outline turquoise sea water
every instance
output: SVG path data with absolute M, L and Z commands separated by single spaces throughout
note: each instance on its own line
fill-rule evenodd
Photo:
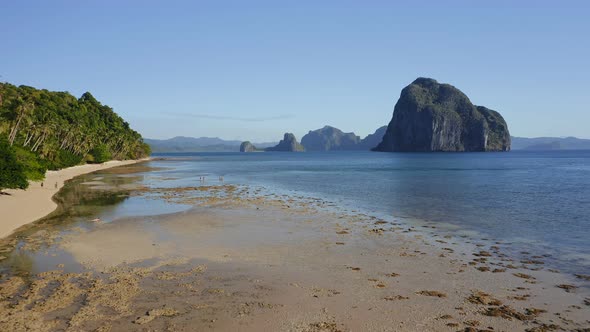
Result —
M 509 153 L 403 153 L 347 152 L 313 153 L 223 153 L 159 154 L 172 159 L 151 162 L 152 166 L 166 168 L 151 173 L 146 179 L 164 177 L 177 179 L 163 182 L 168 186 L 191 186 L 200 184 L 199 177 L 205 176 L 208 184 L 217 184 L 220 176 L 224 177 L 225 183 L 262 186 L 271 192 L 302 195 L 327 199 L 346 209 L 356 209 L 373 215 L 386 216 L 410 222 L 414 220 L 427 221 L 456 226 L 456 231 L 471 232 L 479 240 L 508 242 L 514 256 L 523 251 L 552 256 L 546 259 L 547 264 L 575 273 L 590 272 L 590 151 L 566 151 L 524 152 L 514 151 Z

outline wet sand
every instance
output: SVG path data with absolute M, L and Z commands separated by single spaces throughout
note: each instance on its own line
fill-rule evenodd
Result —
M 29 278 L 15 275 L 4 278 L 0 287 L 0 330 L 19 331 L 29 329 L 43 331 L 203 331 L 521 331 L 583 330 L 590 328 L 590 292 L 586 278 L 565 275 L 543 267 L 542 256 L 531 254 L 530 260 L 516 261 L 504 255 L 502 250 L 509 244 L 484 242 L 462 237 L 438 236 L 434 224 L 419 228 L 389 220 L 324 208 L 326 202 L 271 195 L 260 195 L 246 187 L 213 186 L 167 189 L 137 189 L 136 195 L 150 194 L 150 199 L 193 205 L 189 211 L 161 216 L 125 218 L 109 223 L 98 223 L 90 228 L 76 228 L 63 235 L 55 245 L 70 258 L 50 271 Z
M 128 165 L 147 160 L 142 160 L 111 161 L 100 164 L 89 164 L 71 167 L 57 171 L 47 171 L 45 180 L 38 182 L 30 182 L 29 188 L 25 190 L 8 189 L 2 191 L 10 195 L 0 195 L 0 213 L 1 217 L 0 226 L 0 238 L 6 237 L 22 226 L 35 221 L 47 215 L 56 209 L 57 205 L 52 198 L 63 186 L 66 181 L 80 175 L 119 166 Z

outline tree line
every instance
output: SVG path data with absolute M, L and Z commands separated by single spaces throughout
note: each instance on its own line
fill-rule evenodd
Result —
M 100 163 L 113 159 L 136 159 L 148 156 L 151 151 L 138 132 L 131 129 L 128 123 L 115 113 L 112 108 L 99 102 L 88 92 L 77 98 L 67 92 L 55 92 L 22 85 L 18 86 L 7 83 L 0 83 L 0 188 L 26 188 L 29 180 L 43 180 L 46 170 L 55 170 L 85 163 Z

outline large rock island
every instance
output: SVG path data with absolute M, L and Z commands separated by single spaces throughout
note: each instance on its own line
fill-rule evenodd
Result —
M 374 150 L 379 151 L 419 152 L 436 151 L 509 151 L 511 142 L 507 124 L 501 115 L 497 112 L 484 107 L 473 105 L 467 96 L 454 86 L 447 84 L 440 84 L 436 80 L 428 78 L 418 78 L 402 90 L 401 95 L 394 109 L 393 117 L 381 142 Z
M 291 152 L 302 152 L 306 149 L 300 144 L 292 133 L 285 133 L 283 139 L 277 145 L 263 149 L 258 148 L 248 141 L 242 142 L 240 146 L 240 152 L 259 152 L 268 151 Z

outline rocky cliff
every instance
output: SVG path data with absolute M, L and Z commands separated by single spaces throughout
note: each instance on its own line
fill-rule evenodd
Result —
M 394 109 L 393 117 L 381 142 L 374 150 L 379 151 L 408 151 L 509 151 L 511 142 L 507 124 L 499 113 L 481 106 L 474 106 L 466 95 L 452 85 L 438 83 L 435 79 L 419 78 L 403 89 Z
M 252 143 L 248 141 L 245 141 L 241 143 L 240 148 L 240 152 L 254 152 L 259 151 Z
M 291 133 L 285 133 L 283 139 L 276 146 L 267 148 L 266 147 L 265 151 L 271 151 L 292 152 L 302 152 L 306 149 L 296 140 L 295 136 Z
M 362 150 L 370 150 L 376 147 L 382 140 L 387 130 L 387 126 L 383 126 L 379 128 L 372 134 L 367 135 L 359 144 L 359 149 Z

